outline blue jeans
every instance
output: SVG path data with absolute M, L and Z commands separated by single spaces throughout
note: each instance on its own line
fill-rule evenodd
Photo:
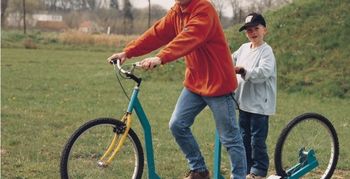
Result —
M 184 88 L 181 93 L 176 105 L 169 124 L 170 129 L 176 141 L 187 158 L 190 170 L 202 171 L 207 169 L 204 159 L 200 151 L 200 149 L 191 131 L 191 127 L 194 122 L 196 116 L 208 105 L 212 112 L 215 120 L 216 128 L 220 137 L 220 141 L 227 150 L 231 160 L 232 172 L 234 176 L 234 179 L 245 179 L 246 175 L 246 158 L 242 138 L 240 134 L 238 125 L 236 122 L 234 101 L 230 94 L 216 97 L 208 97 L 199 95 L 192 92 L 185 88 Z
M 268 133 L 268 122 L 269 116 L 265 115 L 251 113 L 240 110 L 239 113 L 239 121 L 240 129 L 243 139 L 244 145 L 246 150 L 247 164 L 247 173 L 253 173 L 256 175 L 266 177 L 269 165 L 269 157 L 267 151 L 266 140 Z

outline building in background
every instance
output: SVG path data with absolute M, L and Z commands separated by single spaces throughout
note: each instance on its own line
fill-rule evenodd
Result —
M 38 28 L 44 30 L 52 30 L 59 31 L 67 29 L 68 27 L 63 20 L 63 19 L 62 15 L 58 14 L 52 14 L 45 12 L 42 13 L 38 13 L 26 16 L 26 23 L 28 26 Z M 15 28 L 23 26 L 23 17 L 22 13 L 16 12 L 14 13 L 10 13 L 7 17 L 6 22 L 9 27 L 15 27 Z

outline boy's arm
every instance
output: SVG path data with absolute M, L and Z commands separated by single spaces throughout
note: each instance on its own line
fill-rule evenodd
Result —
M 243 45 L 240 48 L 233 53 L 232 54 L 232 62 L 233 62 L 236 74 L 237 75 L 241 75 L 242 77 L 243 78 L 244 78 L 246 71 L 244 68 L 238 65 L 237 66 L 238 57 L 241 51 L 241 49 Z
M 236 65 L 237 62 L 238 50 L 233 53 L 232 52 L 232 56 L 231 54 L 233 64 Z

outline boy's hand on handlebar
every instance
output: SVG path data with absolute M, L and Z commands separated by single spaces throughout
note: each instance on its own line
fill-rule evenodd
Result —
M 242 67 L 240 67 L 236 66 L 235 69 L 236 74 L 240 74 L 244 76 L 246 72 L 246 70 Z
M 155 68 L 157 66 L 161 65 L 162 62 L 160 58 L 158 57 L 149 57 L 151 58 L 146 58 L 143 60 L 139 62 L 140 66 L 144 69 L 146 69 L 146 70 Z
M 125 52 L 121 52 L 119 53 L 115 53 L 111 56 L 108 58 L 107 59 L 108 63 L 113 64 L 113 62 L 114 62 L 119 59 L 121 64 L 123 64 L 126 59 L 127 59 L 126 54 Z

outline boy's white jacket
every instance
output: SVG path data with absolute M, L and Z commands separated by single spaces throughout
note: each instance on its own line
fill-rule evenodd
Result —
M 243 79 L 240 75 L 237 74 L 238 86 L 235 92 L 235 97 L 238 103 L 241 110 L 248 112 L 266 115 L 271 115 L 275 114 L 276 108 L 276 92 L 277 88 L 276 84 L 277 76 L 276 60 L 271 47 L 265 42 L 257 48 L 251 48 L 251 42 L 244 44 L 236 51 L 232 54 L 233 61 L 235 66 L 242 67 L 246 68 L 246 74 Z

